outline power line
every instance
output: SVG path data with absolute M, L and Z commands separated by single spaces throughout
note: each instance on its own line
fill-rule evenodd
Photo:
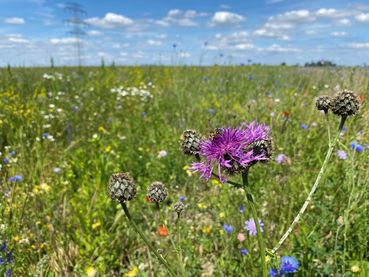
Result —
M 85 29 L 88 25 L 84 19 L 87 13 L 83 8 L 83 6 L 77 3 L 73 2 L 69 2 L 65 4 L 64 11 L 70 15 L 70 17 L 64 20 L 65 24 L 71 28 L 66 32 L 75 38 L 75 43 L 76 51 L 78 59 L 78 65 L 81 66 L 82 64 L 82 57 L 83 43 L 82 38 L 86 35 Z

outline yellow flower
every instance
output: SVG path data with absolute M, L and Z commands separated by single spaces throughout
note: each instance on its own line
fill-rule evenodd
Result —
M 90 266 L 90 268 L 89 266 L 86 270 L 87 277 L 95 277 L 97 273 L 96 269 Z
M 222 228 L 221 230 L 219 230 L 220 235 L 223 236 L 225 232 L 224 231 Z
M 51 189 L 51 187 L 45 183 L 42 183 L 39 187 L 46 192 L 49 192 Z
M 123 277 L 134 277 L 138 275 L 139 271 L 139 270 L 137 266 L 134 266 L 129 272 L 123 275 Z
M 220 188 L 224 187 L 223 186 L 222 183 L 221 183 L 217 180 L 216 179 L 212 179 L 212 184 L 219 187 Z
M 112 149 L 113 148 L 109 145 L 110 146 L 105 147 L 105 152 L 109 153 Z
M 202 209 L 206 209 L 207 207 L 207 205 L 203 203 L 199 203 L 197 204 L 198 208 Z
M 202 229 L 202 232 L 206 234 L 209 234 L 211 232 L 212 228 L 213 227 L 206 225 L 208 226 L 204 226 Z
M 219 218 L 221 219 L 225 218 L 225 214 L 226 213 L 222 212 L 220 213 L 219 214 Z
M 19 240 L 19 236 L 14 236 L 13 239 L 13 241 L 18 242 Z
M 354 265 L 351 267 L 351 271 L 354 273 L 360 272 L 360 269 L 358 265 Z
M 95 229 L 101 226 L 101 222 L 99 221 L 97 222 L 93 224 L 92 225 L 91 227 L 93 228 L 91 229 Z
M 193 174 L 194 173 L 189 170 L 189 166 L 187 165 L 183 167 L 183 168 L 186 172 L 189 177 L 191 177 Z
M 107 134 L 107 130 L 102 126 L 101 125 L 98 129 L 98 131 L 105 134 L 106 132 Z

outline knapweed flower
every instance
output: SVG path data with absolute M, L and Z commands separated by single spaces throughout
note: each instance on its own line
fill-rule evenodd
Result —
M 241 251 L 240 252 L 242 256 L 244 256 L 248 254 L 248 253 L 247 249 L 243 248 L 239 250 Z
M 156 181 L 157 182 L 153 182 L 148 189 L 147 194 L 148 195 L 146 195 L 150 202 L 160 202 L 164 201 L 168 194 L 168 191 L 164 184 L 160 182 Z
M 233 174 L 245 172 L 249 167 L 259 161 L 269 161 L 271 154 L 271 149 L 264 145 L 271 145 L 271 143 L 264 143 L 272 141 L 269 135 L 269 128 L 263 124 L 259 124 L 255 121 L 254 121 L 243 129 L 228 128 L 216 129 L 216 131 L 211 133 L 210 137 L 200 143 L 199 155 L 204 158 L 204 162 L 196 162 L 191 165 L 191 170 L 200 172 L 202 178 L 209 180 L 215 167 L 222 183 L 226 182 L 226 179 L 223 174 L 225 172 L 231 175 Z
M 344 91 L 343 91 L 333 98 L 331 106 L 332 112 L 335 114 L 343 117 L 352 116 L 358 113 L 360 108 L 360 103 L 356 94 L 353 92 L 345 89 Z
M 108 192 L 111 199 L 123 203 L 127 201 L 132 200 L 136 194 L 136 190 L 135 183 L 128 173 L 115 173 L 117 174 L 112 174 L 109 180 L 108 188 Z
M 338 157 L 342 160 L 345 160 L 347 157 L 347 153 L 346 152 L 342 150 L 338 150 L 337 153 Z
M 324 111 L 324 113 L 327 113 L 331 106 L 331 98 L 329 96 L 323 95 L 324 96 L 319 96 L 316 100 L 316 108 L 319 110 Z
M 281 260 L 280 269 L 280 273 L 283 274 L 290 273 L 294 273 L 298 270 L 299 266 L 299 264 L 297 260 L 292 257 L 288 256 L 283 256 Z
M 178 214 L 182 213 L 184 211 L 185 207 L 185 206 L 182 201 L 177 201 L 179 202 L 176 202 L 173 206 L 174 211 Z
M 228 233 L 229 234 L 230 234 L 234 231 L 234 227 L 228 224 L 223 224 L 223 227 L 224 231 Z
M 257 235 L 257 232 L 255 222 L 253 218 L 250 219 L 245 221 L 245 225 L 244 227 L 249 233 L 249 235 L 253 236 Z M 264 225 L 260 219 L 258 219 L 258 222 L 260 227 L 260 231 L 262 232 L 264 231 L 262 227 Z

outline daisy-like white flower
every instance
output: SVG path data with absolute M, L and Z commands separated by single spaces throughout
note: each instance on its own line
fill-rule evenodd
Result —
M 204 158 L 204 161 L 193 163 L 190 169 L 201 173 L 201 177 L 207 180 L 211 178 L 214 167 L 222 183 L 226 182 L 224 172 L 230 175 L 244 172 L 252 165 L 259 161 L 267 161 L 271 159 L 272 145 L 272 140 L 269 134 L 270 130 L 265 124 L 258 124 L 255 120 L 252 123 L 241 129 L 231 128 L 225 128 L 217 129 L 214 133 L 210 135 L 209 139 L 205 140 L 200 143 L 200 149 L 198 153 L 200 157 Z

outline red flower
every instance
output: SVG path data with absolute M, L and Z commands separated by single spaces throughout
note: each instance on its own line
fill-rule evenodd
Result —
M 164 237 L 168 235 L 168 231 L 166 227 L 164 226 L 159 226 L 158 230 L 158 234 L 159 236 Z
M 282 114 L 284 117 L 289 117 L 290 115 L 291 114 L 287 111 L 283 111 Z

